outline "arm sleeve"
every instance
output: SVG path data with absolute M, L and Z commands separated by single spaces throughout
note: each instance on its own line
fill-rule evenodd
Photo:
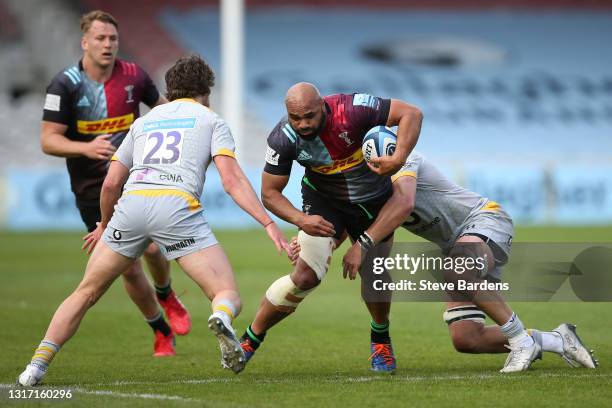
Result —
M 68 125 L 70 124 L 72 105 L 70 99 L 70 92 L 66 83 L 62 79 L 62 74 L 60 74 L 54 78 L 47 88 L 46 91 L 42 120 L 52 122 Z
M 354 94 L 352 100 L 352 105 L 353 113 L 363 128 L 369 129 L 378 125 L 386 125 L 390 110 L 391 100 L 381 98 L 368 94 Z
M 220 119 L 214 125 L 211 143 L 211 156 L 222 155 L 230 156 L 235 158 L 235 142 L 230 130 L 226 123 Z
M 392 181 L 393 182 L 402 177 L 408 176 L 416 178 L 421 164 L 424 158 L 417 152 L 413 151 L 409 156 L 406 162 L 398 172 L 391 177 Z
M 267 173 L 275 175 L 290 175 L 293 162 L 295 158 L 295 146 L 281 130 L 281 122 L 276 126 L 267 139 L 267 147 L 265 159 L 266 163 L 263 170 Z
M 157 102 L 159 100 L 160 94 L 156 86 L 151 79 L 147 73 L 141 67 L 140 69 L 144 78 L 143 81 L 143 85 L 142 102 L 148 106 L 152 108 Z
M 133 164 L 134 146 L 134 139 L 133 134 L 134 126 L 133 124 L 128 133 L 119 147 L 111 159 L 111 161 L 118 161 L 120 162 L 129 169 L 131 169 Z

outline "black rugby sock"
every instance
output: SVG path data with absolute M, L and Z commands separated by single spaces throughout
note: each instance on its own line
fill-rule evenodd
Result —
M 161 312 L 160 311 L 158 316 L 151 320 L 146 320 L 147 322 L 153 330 L 155 333 L 155 331 L 159 331 L 163 333 L 165 337 L 169 335 L 173 332 L 165 320 Z
M 375 343 L 381 343 L 388 344 L 390 343 L 389 328 L 389 322 L 382 324 L 378 324 L 373 321 L 371 323 L 371 341 Z
M 250 343 L 254 350 L 257 350 L 258 348 L 264 340 L 266 335 L 266 333 L 260 334 L 255 334 L 252 329 L 250 325 L 249 326 L 244 333 L 241 338 L 242 341 L 246 340 L 247 338 L 251 340 Z
M 160 286 L 154 285 L 154 286 L 157 298 L 160 300 L 166 300 L 172 291 L 171 284 L 170 280 L 167 286 L 163 287 L 158 287 Z

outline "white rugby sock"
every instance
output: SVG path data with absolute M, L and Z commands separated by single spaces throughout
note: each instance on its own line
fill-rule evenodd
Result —
M 513 313 L 509 320 L 503 325 L 500 328 L 505 337 L 508 339 L 510 346 L 515 347 L 527 347 L 532 346 L 534 342 L 533 338 L 529 335 L 525 329 L 524 325 L 515 313 Z
M 232 302 L 226 299 L 218 300 L 213 300 L 213 313 L 222 313 L 226 315 L 231 323 L 234 318 L 236 314 L 236 308 Z
M 31 364 L 36 366 L 42 370 L 46 371 L 49 365 L 60 348 L 60 346 L 48 340 L 43 340 L 35 351 L 33 356 L 31 360 Z
M 535 341 L 539 343 L 542 349 L 542 351 L 551 352 L 558 354 L 563 354 L 563 342 L 562 338 L 560 334 L 556 332 L 545 332 L 534 329 L 531 329 L 530 332 Z

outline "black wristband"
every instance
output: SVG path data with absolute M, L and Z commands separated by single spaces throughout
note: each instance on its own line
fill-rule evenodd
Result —
M 367 232 L 364 232 L 360 237 L 359 235 L 358 241 L 361 246 L 366 252 L 370 250 L 370 249 L 374 247 L 374 242 Z

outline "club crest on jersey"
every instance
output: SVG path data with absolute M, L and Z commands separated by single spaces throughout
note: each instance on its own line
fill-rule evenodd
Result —
M 347 146 L 350 146 L 355 142 L 348 137 L 348 132 L 346 131 L 341 133 L 337 136 L 340 138 L 344 141 L 346 142 Z
M 133 93 L 134 85 L 131 84 L 124 87 L 124 88 L 127 93 L 127 98 L 126 103 L 130 103 L 134 102 L 133 95 Z

